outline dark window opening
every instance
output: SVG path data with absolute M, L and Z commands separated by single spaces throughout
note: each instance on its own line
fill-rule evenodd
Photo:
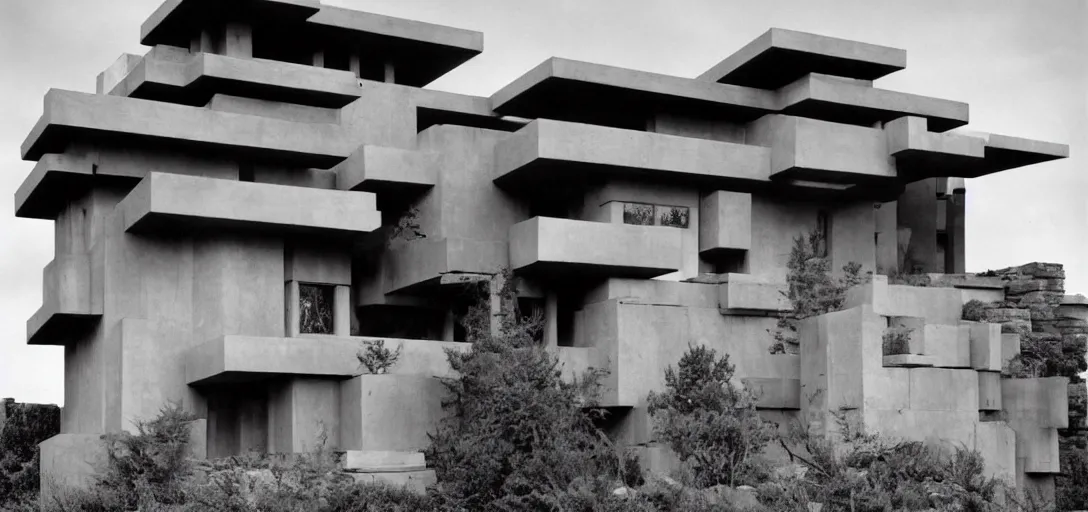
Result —
M 722 249 L 705 255 L 703 259 L 711 265 L 715 274 L 738 273 L 748 273 L 748 251 L 744 250 L 726 250 Z
M 327 285 L 299 284 L 299 332 L 309 334 L 333 334 L 335 287 Z
M 530 323 L 534 322 L 540 327 L 533 334 L 534 341 L 538 343 L 543 343 L 544 339 L 545 314 L 545 300 L 540 298 L 523 297 L 519 297 L 517 301 L 519 320 L 526 323 Z
M 821 210 L 817 214 L 817 232 L 820 238 L 817 256 L 824 258 L 828 257 L 830 253 L 830 229 L 831 229 L 829 217 L 826 211 Z
M 254 174 L 254 169 L 252 165 L 247 164 L 243 164 L 239 166 L 239 181 L 248 182 L 253 182 L 255 177 Z
M 444 311 L 406 306 L 368 306 L 359 310 L 359 336 L 427 340 L 441 340 Z
M 560 295 L 557 306 L 557 345 L 569 347 L 574 345 L 575 331 L 575 323 L 576 309 L 572 301 Z
M 652 225 L 683 228 L 689 227 L 690 209 L 686 207 L 624 202 L 623 223 L 633 225 Z
M 685 207 L 667 206 L 655 206 L 656 216 L 659 225 L 672 227 L 685 228 L 689 227 L 689 208 Z

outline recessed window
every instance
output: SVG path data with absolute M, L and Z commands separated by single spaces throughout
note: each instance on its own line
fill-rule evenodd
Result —
M 299 332 L 311 334 L 334 334 L 334 311 L 335 287 L 326 285 L 299 284 Z
M 653 225 L 684 228 L 689 227 L 690 211 L 689 207 L 643 204 L 645 203 L 624 203 L 624 223 L 634 225 Z

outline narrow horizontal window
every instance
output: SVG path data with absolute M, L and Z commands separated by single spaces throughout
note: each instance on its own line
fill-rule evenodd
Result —
M 634 225 L 655 225 L 654 205 L 636 203 L 624 203 L 624 223 Z

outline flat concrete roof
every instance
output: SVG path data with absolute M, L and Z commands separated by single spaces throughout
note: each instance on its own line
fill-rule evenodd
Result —
M 302 22 L 322 9 L 320 0 L 167 0 L 149 16 L 141 26 L 141 44 L 152 46 L 159 44 L 188 48 L 192 37 L 204 29 L 209 29 L 227 20 L 243 20 L 256 24 L 269 23 Z
M 290 47 L 303 53 L 324 48 L 342 49 L 346 52 L 359 48 L 364 58 L 390 62 L 395 66 L 397 83 L 420 87 L 430 83 L 483 51 L 483 36 L 480 32 L 324 5 L 317 0 L 168 0 L 141 26 L 141 42 L 146 45 L 168 45 L 188 48 L 192 37 L 205 29 L 210 29 L 228 21 L 247 23 L 255 28 L 255 52 L 261 53 L 263 41 L 274 41 L 276 46 Z M 275 39 L 261 37 L 260 32 L 275 33 Z
M 761 36 L 699 76 L 700 80 L 768 89 L 776 89 L 793 82 L 809 73 L 820 73 L 842 77 L 865 80 L 874 80 L 906 67 L 906 51 L 898 49 L 785 29 L 771 28 Z
M 776 99 L 772 92 L 695 80 L 667 75 L 552 57 L 540 64 L 491 96 L 492 109 L 501 114 L 530 118 L 544 118 L 643 129 L 648 115 L 657 112 L 694 113 L 700 115 L 735 119 L 739 122 L 749 121 L 776 109 Z

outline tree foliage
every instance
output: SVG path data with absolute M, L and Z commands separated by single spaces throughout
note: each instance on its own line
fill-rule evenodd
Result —
M 38 444 L 59 433 L 60 429 L 60 409 L 54 405 L 22 404 L 10 404 L 7 421 L 0 425 L 0 509 L 10 502 L 14 502 L 28 496 L 36 496 L 39 490 L 39 476 L 40 456 Z M 4 403 L 0 401 L 0 407 L 6 407 Z

